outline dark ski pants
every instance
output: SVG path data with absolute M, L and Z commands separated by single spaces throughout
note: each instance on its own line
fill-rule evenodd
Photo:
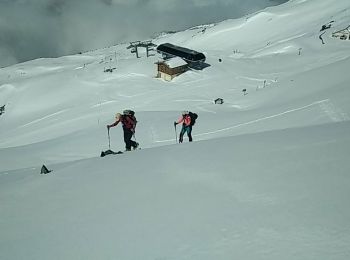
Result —
M 183 137 L 186 132 L 188 137 L 189 138 L 189 142 L 192 142 L 192 136 L 191 134 L 192 130 L 192 126 L 187 126 L 183 125 L 179 136 L 179 142 L 182 143 L 183 141 Z
M 127 151 L 132 149 L 131 148 L 131 147 L 135 148 L 137 147 L 137 143 L 135 141 L 131 140 L 132 136 L 133 136 L 133 132 L 129 129 L 125 127 L 123 127 L 124 137 L 124 141 L 126 145 L 125 147 Z

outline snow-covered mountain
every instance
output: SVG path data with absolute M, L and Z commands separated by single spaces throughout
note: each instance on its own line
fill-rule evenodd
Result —
M 0 259 L 147 259 L 152 260 L 205 259 L 350 259 L 350 209 L 348 201 L 350 194 L 350 101 L 349 76 L 350 58 L 350 41 L 332 37 L 332 33 L 350 26 L 350 2 L 346 0 L 292 0 L 282 5 L 272 7 L 242 18 L 209 25 L 203 25 L 173 34 L 162 34 L 152 41 L 157 44 L 168 42 L 200 51 L 206 55 L 208 66 L 202 70 L 190 70 L 169 82 L 156 78 L 156 63 L 160 58 L 158 54 L 148 57 L 141 51 L 139 59 L 123 44 L 81 54 L 53 59 L 39 59 L 0 69 L 0 106 L 5 105 L 5 111 L 0 118 Z M 136 137 L 143 149 L 134 152 L 101 158 L 99 153 L 109 147 L 106 125 L 113 122 L 115 113 L 129 108 L 135 110 L 138 121 Z M 199 117 L 193 131 L 194 143 L 175 144 L 179 130 L 172 125 L 184 109 L 198 112 Z M 121 126 L 110 130 L 111 150 L 124 150 Z M 43 164 L 53 171 L 45 176 L 39 173 Z M 213 99 L 224 98 L 223 105 L 214 104 Z M 105 68 L 115 68 L 112 73 L 105 73 Z M 321 31 L 323 24 L 330 28 Z

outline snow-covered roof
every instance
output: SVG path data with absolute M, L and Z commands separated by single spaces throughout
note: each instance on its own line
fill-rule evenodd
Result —
M 164 63 L 168 65 L 171 68 L 179 67 L 187 64 L 187 62 L 186 62 L 182 59 L 178 57 L 175 57 L 168 60 L 165 60 Z

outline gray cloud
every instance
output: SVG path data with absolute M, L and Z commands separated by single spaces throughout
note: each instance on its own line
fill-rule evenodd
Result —
M 283 3 L 288 0 L 146 0 L 0 0 L 0 67 L 41 57 L 55 57 L 108 46 L 118 43 L 147 38 L 158 32 L 180 30 L 197 25 L 221 21 L 230 18 L 236 18 L 269 6 Z

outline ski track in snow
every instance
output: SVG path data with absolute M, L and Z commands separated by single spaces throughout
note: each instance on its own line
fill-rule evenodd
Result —
M 112 103 L 116 103 L 118 101 L 112 100 L 108 101 L 104 101 L 102 102 L 91 106 L 91 108 L 94 108 L 99 107 L 103 105 L 108 105 Z
M 67 111 L 68 111 L 68 109 L 64 109 L 64 110 L 59 111 L 43 117 L 30 122 L 31 123 L 24 124 L 26 125 L 19 126 L 19 128 L 27 127 L 28 126 L 39 122 L 55 116 L 63 113 Z
M 301 107 L 285 111 L 274 115 L 268 116 L 254 120 L 229 127 L 220 129 L 215 131 L 208 132 L 195 135 L 196 136 L 202 136 L 214 134 L 225 131 L 231 130 L 235 128 L 252 124 L 266 120 L 278 117 L 291 113 L 306 109 L 307 108 L 329 102 L 329 101 L 327 98 L 326 100 L 322 100 L 314 102 L 308 105 Z
M 323 100 L 317 101 L 307 105 L 297 108 L 285 111 L 277 114 L 264 117 L 250 121 L 232 126 L 220 129 L 213 131 L 202 133 L 194 135 L 193 136 L 197 137 L 215 134 L 222 132 L 231 130 L 240 127 L 252 124 L 266 120 L 282 116 L 291 113 L 306 109 L 307 108 L 317 105 L 321 106 L 325 103 L 329 103 L 329 99 L 327 99 Z M 175 140 L 171 139 L 167 139 L 169 140 L 162 140 L 154 141 L 157 143 L 172 142 Z

